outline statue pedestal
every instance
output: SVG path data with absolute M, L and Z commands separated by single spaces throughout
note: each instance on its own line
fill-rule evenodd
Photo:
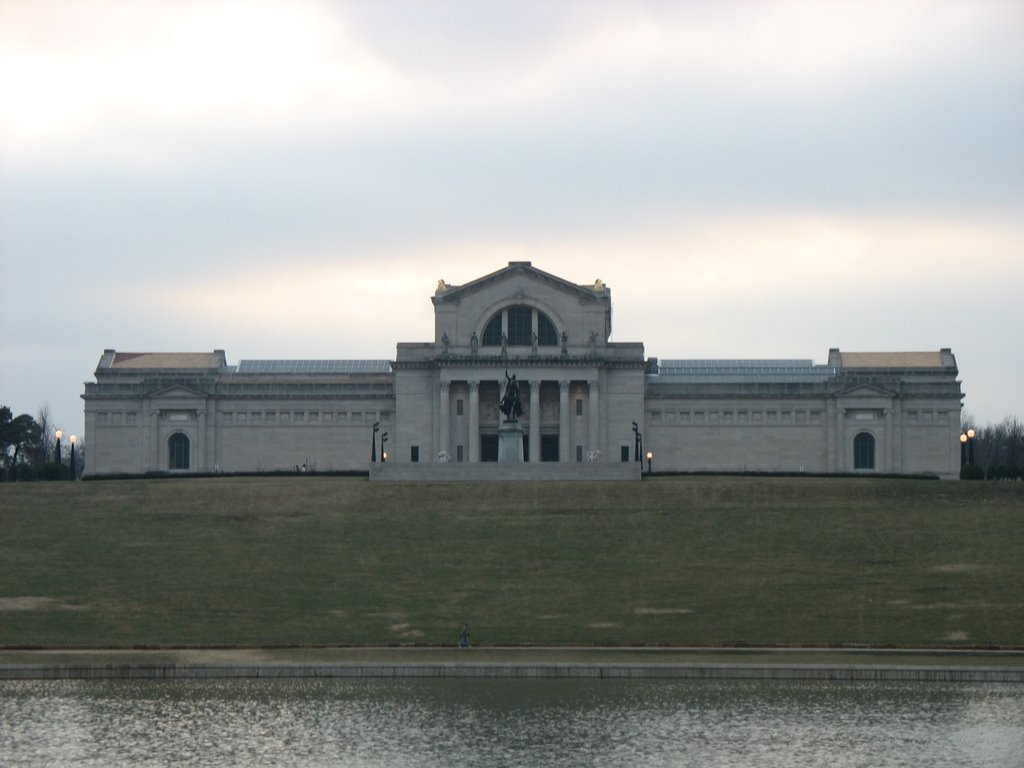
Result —
M 498 433 L 498 463 L 523 463 L 523 429 L 518 422 L 503 421 L 499 426 Z

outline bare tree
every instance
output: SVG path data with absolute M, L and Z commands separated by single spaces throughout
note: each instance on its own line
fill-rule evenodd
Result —
M 1016 475 L 1014 479 L 1024 479 L 1024 424 L 1014 415 L 1006 419 L 1008 446 L 1008 466 L 1016 469 Z
M 56 426 L 52 421 L 48 404 L 38 406 L 37 415 L 35 420 L 40 429 L 42 439 L 36 454 L 33 458 L 40 466 L 52 462 L 60 462 L 60 457 L 55 456 L 55 438 Z
M 970 453 L 973 457 L 973 462 L 987 479 L 1002 479 L 1015 480 L 1024 479 L 1024 425 L 1017 416 L 1008 416 L 998 423 L 980 427 L 976 426 L 968 414 L 964 414 L 962 424 L 964 435 L 972 427 L 975 431 L 975 436 L 970 442 Z

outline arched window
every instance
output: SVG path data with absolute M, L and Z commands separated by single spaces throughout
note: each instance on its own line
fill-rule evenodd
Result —
M 854 454 L 854 468 L 866 470 L 875 468 L 875 438 L 869 433 L 863 432 L 856 435 L 853 442 Z
M 503 332 L 507 335 L 509 345 L 517 346 L 532 346 L 533 334 L 537 333 L 539 346 L 558 346 L 558 335 L 553 322 L 545 313 L 525 305 L 516 305 L 501 310 L 491 317 L 485 327 L 481 340 L 482 346 L 500 346 Z
M 531 308 L 524 306 L 514 306 L 507 309 L 507 323 L 509 344 L 523 346 L 531 344 L 533 329 L 532 319 L 533 313 Z
M 542 346 L 554 346 L 558 345 L 558 335 L 552 322 L 545 314 L 538 312 L 538 328 L 539 344 Z
M 182 433 L 176 433 L 171 435 L 168 442 L 169 456 L 169 469 L 174 470 L 188 470 L 190 467 L 190 442 L 188 437 Z
M 490 319 L 484 330 L 481 343 L 485 346 L 498 346 L 501 344 L 502 330 L 502 316 L 500 312 Z

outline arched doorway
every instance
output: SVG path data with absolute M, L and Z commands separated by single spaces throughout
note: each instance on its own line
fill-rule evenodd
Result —
M 875 448 L 876 442 L 874 436 L 865 432 L 861 432 L 855 436 L 853 443 L 854 453 L 854 470 L 871 470 L 875 469 Z
M 176 433 L 171 435 L 168 441 L 169 461 L 169 470 L 188 470 L 190 467 L 190 442 L 188 436 L 182 433 Z

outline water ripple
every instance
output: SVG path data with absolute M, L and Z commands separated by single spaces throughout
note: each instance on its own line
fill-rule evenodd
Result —
M 715 768 L 729 766 L 858 768 L 862 766 L 996 767 L 1024 766 L 1024 687 L 1008 685 L 965 684 L 695 681 L 493 680 L 0 681 L 0 766 L 215 766 L 474 767 L 661 766 Z

